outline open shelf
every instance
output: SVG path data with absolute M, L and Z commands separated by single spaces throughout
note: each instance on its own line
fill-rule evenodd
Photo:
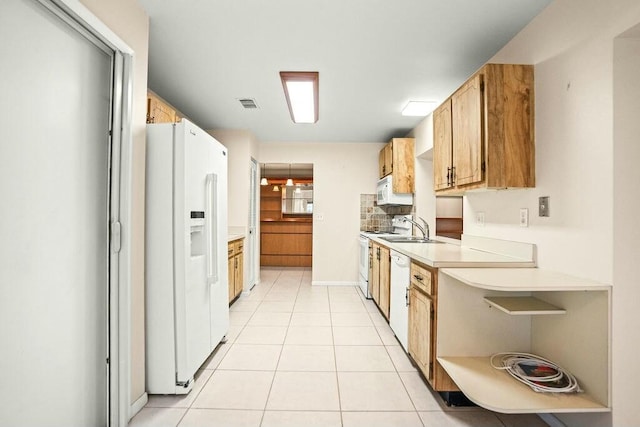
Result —
M 488 296 L 483 298 L 489 305 L 511 315 L 542 315 L 565 314 L 566 310 L 563 309 L 534 297 L 528 296 L 506 297 Z
M 598 402 L 592 397 L 585 393 L 540 393 L 519 382 L 504 371 L 495 369 L 490 365 L 490 357 L 437 357 L 438 361 L 464 394 L 472 401 L 482 407 L 501 413 L 561 413 L 584 412 L 609 412 L 610 408 Z

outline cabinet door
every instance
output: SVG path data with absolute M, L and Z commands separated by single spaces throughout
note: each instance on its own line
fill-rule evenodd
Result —
M 452 126 L 451 99 L 450 98 L 434 111 L 433 116 L 434 147 L 433 152 L 434 184 L 435 191 L 452 187 L 451 173 L 452 161 Z
M 393 167 L 393 151 L 392 142 L 387 143 L 380 151 L 379 156 L 379 177 L 382 178 L 392 173 Z
M 392 158 L 389 166 L 393 173 L 393 189 L 394 193 L 415 193 L 415 143 L 413 138 L 394 138 L 391 142 L 391 150 L 390 154 Z
M 379 307 L 385 317 L 389 320 L 390 302 L 390 250 L 385 247 L 381 247 L 380 251 L 379 272 Z
M 482 90 L 483 74 L 478 74 L 459 89 L 452 97 L 452 127 L 454 184 L 458 186 L 482 181 L 483 143 L 483 101 Z
M 433 382 L 432 355 L 432 317 L 433 303 L 431 299 L 412 285 L 410 289 L 408 346 L 410 354 L 428 381 Z
M 176 112 L 170 107 L 154 96 L 148 96 L 148 100 L 147 123 L 176 123 Z
M 375 303 L 379 305 L 380 289 L 380 246 L 374 243 L 372 247 L 371 274 L 369 278 L 371 289 L 371 296 Z
M 228 291 L 229 293 L 228 298 L 230 303 L 235 297 L 235 272 L 234 263 L 235 257 L 231 256 L 233 257 L 228 258 Z
M 234 279 L 235 283 L 235 295 L 239 295 L 243 290 L 243 252 L 239 252 L 235 257 L 235 277 Z

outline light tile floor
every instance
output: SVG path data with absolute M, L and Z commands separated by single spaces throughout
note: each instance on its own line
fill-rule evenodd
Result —
M 150 395 L 148 404 L 130 422 L 131 427 L 199 427 L 203 426 L 246 427 L 359 427 L 393 426 L 412 427 L 539 427 L 547 425 L 535 415 L 508 415 L 498 414 L 479 408 L 449 408 L 422 380 L 372 301 L 364 299 L 356 287 L 337 287 L 311 286 L 311 270 L 306 268 L 262 268 L 261 281 L 248 295 L 243 295 L 230 308 L 230 328 L 227 339 L 203 365 L 196 377 L 194 387 L 188 396 L 172 396 Z

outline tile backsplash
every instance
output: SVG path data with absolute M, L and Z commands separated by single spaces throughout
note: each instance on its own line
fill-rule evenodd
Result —
M 405 214 L 414 214 L 414 206 L 378 206 L 376 202 L 376 194 L 360 194 L 360 231 L 379 231 L 388 232 L 392 231 L 391 221 L 394 215 Z

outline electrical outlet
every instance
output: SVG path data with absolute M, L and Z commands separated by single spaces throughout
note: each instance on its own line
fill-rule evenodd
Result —
M 526 208 L 521 208 L 520 211 L 520 218 L 519 222 L 521 227 L 528 227 L 528 209 Z
M 549 211 L 549 199 L 548 195 L 543 197 L 539 197 L 539 217 L 548 217 L 550 216 Z
M 316 220 L 318 221 L 322 221 L 324 220 L 324 216 L 323 213 L 317 213 L 314 215 Z
M 485 222 L 485 213 L 483 212 L 477 212 L 476 217 L 476 224 L 480 226 L 484 226 Z

